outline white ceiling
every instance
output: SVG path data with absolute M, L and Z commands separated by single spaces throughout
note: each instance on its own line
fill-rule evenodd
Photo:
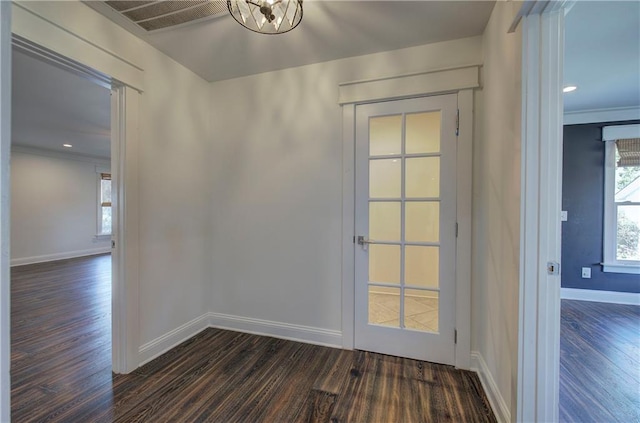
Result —
M 577 1 L 566 17 L 564 85 L 575 85 L 579 87 L 575 92 L 564 94 L 565 112 L 632 107 L 640 107 L 640 1 Z
M 79 76 L 14 50 L 12 57 L 12 144 L 29 147 L 102 158 L 110 158 L 110 94 L 109 90 Z M 65 142 L 74 145 L 70 149 L 62 147 Z
M 481 34 L 494 2 L 312 2 L 306 1 L 304 23 L 289 34 L 270 36 L 255 34 L 241 27 L 231 18 L 220 18 L 173 30 L 158 32 L 142 37 L 208 80 L 217 80 L 344 57 Z M 21 53 L 13 51 L 12 137 L 14 144 L 37 148 L 103 158 L 110 157 L 110 98 L 108 90 L 81 77 Z M 566 19 L 565 83 L 578 85 L 578 90 L 564 96 L 566 111 L 640 106 L 640 1 L 605 2 L 576 2 Z M 71 150 L 61 147 L 64 143 L 74 144 Z
M 208 81 L 215 81 L 343 58 L 483 34 L 495 1 L 376 1 L 352 0 L 348 1 L 304 0 L 304 18 L 299 26 L 289 33 L 277 35 L 256 34 L 242 27 L 229 15 L 194 23 L 184 26 L 147 33 L 133 25 L 127 25 L 127 21 L 102 2 L 86 2 L 91 6 L 199 75 Z

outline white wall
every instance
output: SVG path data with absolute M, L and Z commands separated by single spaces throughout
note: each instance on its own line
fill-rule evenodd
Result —
M 193 73 L 80 2 L 22 2 L 13 4 L 13 31 L 27 38 L 144 90 L 140 98 L 138 181 L 140 195 L 127 201 L 137 201 L 139 210 L 139 322 L 132 322 L 138 327 L 141 346 L 179 328 L 208 311 L 211 288 L 210 262 L 211 240 L 211 188 L 208 83 Z
M 338 83 L 479 63 L 482 59 L 481 36 L 328 62 L 213 83 L 211 87 L 211 106 L 213 157 L 209 178 L 214 187 L 213 220 L 213 249 L 209 255 L 212 265 L 213 283 L 212 312 L 341 332 L 341 303 L 342 147 L 342 112 L 338 102 Z
M 479 95 L 480 104 L 476 130 L 480 135 L 474 147 L 473 197 L 472 295 L 472 350 L 478 351 L 486 363 L 489 375 L 496 385 L 504 404 L 494 404 L 505 408 L 515 417 L 517 365 L 517 348 L 520 220 L 520 170 L 521 158 L 520 139 L 521 81 L 521 32 L 508 35 L 507 31 L 517 10 L 513 3 L 498 1 L 483 36 L 484 79 L 482 91 Z
M 96 166 L 108 169 L 111 164 L 107 161 L 86 159 L 71 155 L 56 154 L 55 156 L 44 152 L 13 149 L 11 157 L 11 265 L 27 264 L 110 251 L 110 239 L 96 240 L 98 190 Z

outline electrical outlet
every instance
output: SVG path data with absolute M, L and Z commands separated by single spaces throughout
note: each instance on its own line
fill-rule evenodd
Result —
M 568 220 L 568 215 L 567 211 L 561 211 L 561 221 L 563 222 Z
M 591 278 L 591 268 L 589 267 L 582 267 L 582 278 Z

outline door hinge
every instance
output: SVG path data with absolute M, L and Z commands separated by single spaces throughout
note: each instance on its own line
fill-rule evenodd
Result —
M 456 221 L 455 228 L 455 236 L 457 239 L 459 231 L 459 226 L 457 222 Z
M 454 344 L 457 344 L 457 329 L 454 329 Z
M 352 239 L 352 241 L 355 245 L 356 241 L 356 236 L 354 235 Z
M 460 135 L 459 134 L 459 124 L 460 116 L 459 109 L 457 110 L 456 121 L 456 136 Z

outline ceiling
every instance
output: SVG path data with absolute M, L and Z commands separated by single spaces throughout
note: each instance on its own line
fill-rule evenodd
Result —
M 108 159 L 110 155 L 110 94 L 109 90 L 79 76 L 14 50 L 12 56 L 12 144 L 28 147 Z M 64 143 L 72 144 L 72 148 L 62 147 Z
M 155 47 L 208 81 L 215 81 L 366 54 L 479 35 L 483 33 L 495 1 L 376 1 L 353 0 L 348 1 L 304 0 L 304 18 L 296 29 L 288 33 L 276 35 L 256 34 L 242 27 L 228 14 L 215 18 L 163 30 L 147 32 L 136 26 L 102 2 L 89 1 L 85 3 Z
M 618 108 L 640 107 L 640 1 L 577 1 L 566 17 L 564 79 L 565 85 L 574 85 L 579 88 L 575 91 L 564 95 L 565 112 Z
M 481 34 L 494 3 L 476 2 L 318 2 L 306 0 L 303 24 L 290 33 L 274 36 L 255 34 L 241 27 L 230 17 L 218 18 L 175 29 L 150 33 L 141 37 L 209 80 L 217 80 L 322 61 L 462 37 Z M 12 137 L 13 144 L 107 159 L 110 155 L 110 97 L 107 89 L 83 78 L 14 50 L 13 55 Z M 577 2 L 566 17 L 565 83 L 578 85 L 578 90 L 565 95 L 565 111 L 571 111 L 640 106 L 640 2 Z M 73 144 L 71 149 L 62 148 L 63 143 Z

